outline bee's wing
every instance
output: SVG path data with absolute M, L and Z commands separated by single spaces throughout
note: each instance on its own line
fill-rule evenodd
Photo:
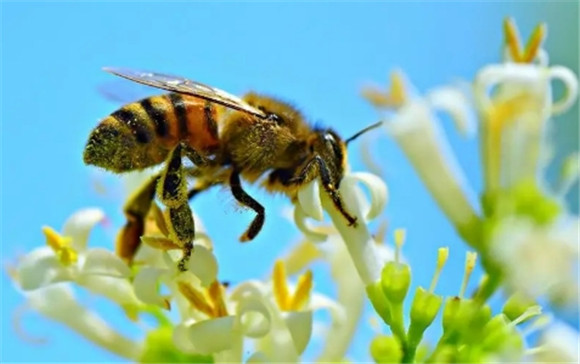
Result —
M 190 95 L 211 101 L 222 105 L 226 107 L 251 114 L 258 117 L 265 119 L 266 115 L 262 111 L 251 106 L 241 99 L 222 90 L 193 81 L 187 79 L 182 77 L 152 72 L 121 68 L 106 67 L 102 69 L 113 74 L 142 84 L 174 92 Z

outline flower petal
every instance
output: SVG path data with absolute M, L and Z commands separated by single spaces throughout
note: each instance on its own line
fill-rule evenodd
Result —
M 475 123 L 473 119 L 473 116 L 470 111 L 470 104 L 465 94 L 458 89 L 453 87 L 448 86 L 438 88 L 430 92 L 426 97 L 426 98 L 433 109 L 437 109 L 445 111 L 451 115 L 457 130 L 464 136 L 472 136 L 475 132 Z
M 284 313 L 284 320 L 292 337 L 296 351 L 300 354 L 304 351 L 308 343 L 309 343 L 312 332 L 312 311 L 293 311 L 291 312 Z
M 439 121 L 432 113 L 425 101 L 416 100 L 404 106 L 392 120 L 385 124 L 389 133 L 394 137 L 439 206 L 455 226 L 461 231 L 477 220 L 477 215 L 469 198 L 474 199 L 475 194 L 468 189 L 468 184 L 445 136 Z
M 162 276 L 167 273 L 167 270 L 149 267 L 143 267 L 137 274 L 133 282 L 134 291 L 138 299 L 139 299 L 145 303 L 157 305 L 164 308 L 169 308 L 169 303 L 159 292 L 159 284 Z
M 345 218 L 336 208 L 331 199 L 326 192 L 321 191 L 321 200 L 324 208 L 328 213 L 334 225 L 340 234 L 347 247 L 350 255 L 361 278 L 365 285 L 374 284 L 380 277 L 383 264 L 378 258 L 376 251 L 376 244 L 361 216 L 361 206 L 360 202 L 362 197 L 358 190 L 347 184 L 340 185 L 340 192 L 345 205 L 350 213 L 355 215 L 360 221 L 354 226 L 349 225 Z
M 34 250 L 22 258 L 17 267 L 16 274 L 20 288 L 24 290 L 32 290 L 40 288 L 56 282 L 70 280 L 73 278 L 74 267 L 68 268 L 63 266 L 50 248 L 45 246 Z
M 28 301 L 31 306 L 45 316 L 50 318 L 67 326 L 83 336 L 87 339 L 101 347 L 125 358 L 136 361 L 140 357 L 142 350 L 141 344 L 133 341 L 123 336 L 108 325 L 106 321 L 96 314 L 78 303 L 69 287 L 62 284 L 48 286 L 41 290 L 34 291 L 27 294 Z
M 323 209 L 320 201 L 319 194 L 319 184 L 317 178 L 303 187 L 299 189 L 297 194 L 299 203 L 305 213 L 315 219 L 319 221 L 323 221 Z
M 234 329 L 235 319 L 234 315 L 201 321 L 193 324 L 187 327 L 186 334 L 190 342 L 197 353 L 206 355 L 220 352 L 231 348 L 234 342 L 236 335 L 242 334 Z
M 540 362 L 562 362 L 577 363 L 579 359 L 579 355 L 578 351 L 579 347 L 579 334 L 577 330 L 561 322 L 556 322 L 549 327 L 540 337 L 539 342 L 543 348 L 534 359 Z
M 298 228 L 306 237 L 308 239 L 313 242 L 322 242 L 327 239 L 327 235 L 313 230 L 306 224 L 306 220 L 307 216 L 300 204 L 296 204 L 294 211 L 294 219 L 295 223 Z
M 124 278 L 131 276 L 131 271 L 127 264 L 115 254 L 103 248 L 93 248 L 88 250 L 84 263 L 81 269 L 83 275 L 97 275 Z
M 366 214 L 366 220 L 372 220 L 381 214 L 388 200 L 388 191 L 387 186 L 381 178 L 373 174 L 365 172 L 358 172 L 354 173 L 351 173 L 345 176 L 342 183 L 351 183 L 351 180 L 355 182 L 360 182 L 366 186 L 369 190 L 371 203 L 369 211 Z
M 107 298 L 117 303 L 124 308 L 128 308 L 128 306 L 137 306 L 141 304 L 134 292 L 134 289 L 131 283 L 128 279 L 118 277 L 81 274 L 77 279 L 77 283 L 94 293 Z
M 188 266 L 189 271 L 198 277 L 204 287 L 209 287 L 210 284 L 216 280 L 218 271 L 218 264 L 215 255 L 206 246 L 195 244 Z
M 105 218 L 105 214 L 101 209 L 95 208 L 85 208 L 74 213 L 65 223 L 62 230 L 63 237 L 64 236 L 72 238 L 72 247 L 79 252 L 84 251 L 86 248 L 88 237 L 93 227 Z
M 252 295 L 239 302 L 237 310 L 237 315 L 239 319 L 244 335 L 253 338 L 259 338 L 265 336 L 270 331 L 271 325 L 271 320 L 270 313 L 267 306 L 263 303 L 257 295 Z

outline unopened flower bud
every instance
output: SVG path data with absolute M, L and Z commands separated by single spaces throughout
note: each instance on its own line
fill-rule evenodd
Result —
M 510 323 L 507 317 L 503 314 L 499 314 L 492 318 L 485 326 L 482 332 L 482 336 L 484 339 L 480 344 L 484 350 L 492 352 L 519 352 L 523 350 L 524 344 L 521 336 Z
M 510 321 L 513 321 L 522 315 L 528 309 L 536 304 L 533 300 L 520 292 L 516 292 L 510 296 L 504 305 L 502 311 Z
M 411 320 L 407 335 L 407 350 L 410 354 L 410 359 L 413 359 L 413 356 L 417 347 L 421 341 L 424 332 L 432 323 L 440 309 L 442 302 L 442 297 L 435 294 L 420 287 L 418 287 L 412 303 L 410 315 Z
M 376 363 L 400 363 L 403 356 L 403 352 L 402 347 L 398 339 L 393 336 L 380 335 L 374 338 L 371 343 L 370 348 L 370 353 Z
M 413 300 L 410 313 L 411 323 L 412 327 L 414 325 L 418 328 L 422 328 L 421 332 L 425 330 L 433 321 L 440 309 L 442 302 L 442 297 L 426 290 L 421 287 L 418 287 Z
M 392 262 L 388 262 L 383 269 L 381 279 L 381 285 L 384 293 L 388 300 L 393 303 L 399 303 L 403 302 L 409 287 L 411 279 L 411 272 L 410 268 L 407 264 Z

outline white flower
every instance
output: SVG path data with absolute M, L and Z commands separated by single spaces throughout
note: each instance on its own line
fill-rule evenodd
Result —
M 578 221 L 559 221 L 549 226 L 540 226 L 525 218 L 512 217 L 505 220 L 498 227 L 491 241 L 490 250 L 493 257 L 502 265 L 507 283 L 517 290 L 536 298 L 547 296 L 553 301 L 562 304 L 578 304 L 578 281 L 575 273 L 579 262 L 578 241 L 579 226 Z
M 74 296 L 72 291 L 68 285 L 63 283 L 59 283 L 43 287 L 37 290 L 25 292 L 28 304 L 43 315 L 49 318 L 65 325 L 97 345 L 113 353 L 130 360 L 137 361 L 140 357 L 143 349 L 141 344 L 127 338 L 108 325 L 106 321 L 98 315 L 80 304 Z
M 49 286 L 55 283 L 65 281 L 73 281 L 95 293 L 102 295 L 119 304 L 126 309 L 132 309 L 141 304 L 133 293 L 129 279 L 131 273 L 129 267 L 113 253 L 102 248 L 88 248 L 87 244 L 90 231 L 98 223 L 104 219 L 104 214 L 100 209 L 88 208 L 75 212 L 66 222 L 62 230 L 62 235 L 49 227 L 42 228 L 47 240 L 47 246 L 36 249 L 24 256 L 19 262 L 16 268 L 15 281 L 19 288 L 25 291 L 30 291 Z
M 540 362 L 578 363 L 579 359 L 580 341 L 579 335 L 577 328 L 573 328 L 562 322 L 555 322 L 543 331 L 538 342 L 539 347 L 535 348 L 533 357 L 533 361 Z
M 365 90 L 365 96 L 381 110 L 395 109 L 396 113 L 392 116 L 387 118 L 385 125 L 387 131 L 397 142 L 409 160 L 444 213 L 460 232 L 469 230 L 470 224 L 476 222 L 478 218 L 470 200 L 474 194 L 469 187 L 445 136 L 441 128 L 439 119 L 435 115 L 436 110 L 444 111 L 449 114 L 460 132 L 466 135 L 472 133 L 471 119 L 468 100 L 460 90 L 450 87 L 444 87 L 431 91 L 425 98 L 413 97 L 407 94 L 406 89 L 411 87 L 405 80 L 402 72 L 392 72 L 391 91 L 387 93 L 374 90 Z M 376 102 L 377 97 L 385 97 L 385 102 Z
M 341 306 L 327 297 L 312 291 L 313 287 L 312 273 L 308 270 L 300 276 L 295 286 L 288 284 L 285 265 L 280 259 L 275 264 L 271 282 L 267 284 L 255 281 L 246 283 L 234 291 L 233 295 L 247 299 L 255 296 L 259 292 L 261 301 L 269 310 L 270 316 L 270 329 L 268 333 L 255 341 L 255 349 L 261 358 L 266 359 L 270 362 L 296 362 L 311 339 L 313 327 L 313 312 L 322 309 L 328 309 L 335 324 L 342 327 L 342 323 L 346 320 L 345 312 Z
M 507 63 L 486 66 L 477 74 L 474 86 L 474 97 L 480 116 L 480 132 L 486 191 L 494 191 L 501 188 L 510 188 L 522 181 L 536 180 L 542 160 L 549 153 L 543 140 L 545 127 L 548 119 L 569 109 L 577 101 L 578 83 L 576 76 L 569 69 L 559 66 L 548 67 L 547 58 L 541 48 L 545 33 L 545 26 L 541 24 L 535 29 L 527 49 L 522 50 L 516 27 L 512 20 L 508 19 L 505 25 L 507 42 L 506 47 Z M 560 100 L 552 100 L 552 81 L 561 81 L 564 86 L 564 94 Z M 531 63 L 538 57 L 540 62 Z
M 361 172 L 357 173 L 346 173 L 341 182 L 339 190 L 346 209 L 351 214 L 356 217 L 358 222 L 356 226 L 350 226 L 344 217 L 336 208 L 328 194 L 321 188 L 319 180 L 313 181 L 298 191 L 298 203 L 295 210 L 296 224 L 305 234 L 308 238 L 314 241 L 320 241 L 326 239 L 326 234 L 310 230 L 304 222 L 304 217 L 309 216 L 321 221 L 323 216 L 323 209 L 328 213 L 336 229 L 342 237 L 360 276 L 365 285 L 369 285 L 378 281 L 383 264 L 377 252 L 376 245 L 368 230 L 366 222 L 375 218 L 381 213 L 387 201 L 388 191 L 384 182 L 378 177 L 369 173 Z M 370 204 L 361 190 L 357 185 L 361 181 L 369 190 Z
M 533 64 L 507 63 L 487 66 L 478 73 L 474 86 L 475 97 L 481 120 L 481 140 L 486 190 L 493 191 L 502 188 L 509 188 L 524 180 L 535 180 L 538 174 L 542 155 L 546 153 L 543 139 L 545 126 L 549 118 L 566 110 L 574 103 L 577 95 L 577 80 L 574 74 L 566 68 L 556 66 L 550 68 Z M 552 101 L 551 82 L 556 79 L 563 81 L 565 88 L 565 94 L 561 100 Z M 496 91 L 491 97 L 489 93 L 492 89 Z

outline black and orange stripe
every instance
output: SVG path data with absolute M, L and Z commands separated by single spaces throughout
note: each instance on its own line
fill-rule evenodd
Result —
M 217 121 L 217 111 L 215 105 L 211 102 L 194 97 L 175 93 L 170 93 L 162 95 L 150 97 L 124 106 L 110 115 L 102 121 L 92 133 L 85 151 L 85 162 L 118 172 L 126 171 L 143 168 L 161 163 L 172 149 L 182 142 L 188 145 L 202 155 L 214 152 L 219 144 Z

